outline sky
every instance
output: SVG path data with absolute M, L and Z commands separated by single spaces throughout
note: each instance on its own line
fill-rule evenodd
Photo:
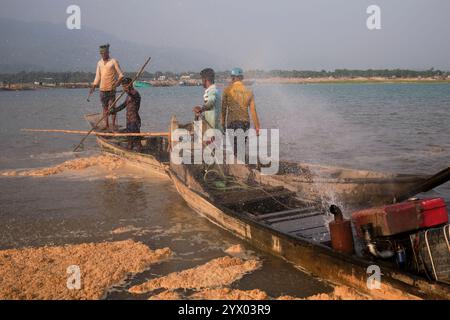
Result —
M 339 68 L 364 69 L 373 68 L 406 68 L 420 70 L 432 68 L 450 70 L 450 1 L 446 0 L 279 0 L 268 1 L 264 0 L 208 0 L 120 0 L 0 0 L 1 8 L 0 17 L 30 22 L 41 21 L 64 25 L 68 15 L 65 9 L 70 5 L 75 4 L 81 7 L 81 27 L 87 27 L 107 32 L 125 40 L 158 47 L 198 48 L 216 55 L 240 62 L 240 66 L 246 69 L 262 69 L 333 70 Z M 366 25 L 368 5 L 378 5 L 381 10 L 381 30 L 369 30 Z

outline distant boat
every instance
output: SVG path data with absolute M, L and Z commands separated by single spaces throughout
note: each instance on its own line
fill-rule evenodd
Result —
M 134 83 L 134 87 L 139 88 L 147 88 L 153 86 L 150 83 L 141 81 L 135 81 Z
M 179 84 L 179 86 L 199 86 L 202 84 L 198 81 L 180 81 Z

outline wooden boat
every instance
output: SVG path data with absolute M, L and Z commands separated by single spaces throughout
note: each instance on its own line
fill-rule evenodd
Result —
M 208 168 L 203 165 L 183 165 L 171 163 L 168 172 L 178 192 L 193 210 L 213 223 L 264 251 L 271 253 L 320 278 L 335 284 L 348 286 L 377 299 L 450 299 L 450 288 L 448 284 L 431 281 L 424 277 L 399 270 L 389 263 L 379 260 L 374 261 L 362 256 L 338 253 L 332 249 L 327 223 L 331 219 L 328 210 L 331 201 L 337 201 L 346 208 L 362 208 L 382 203 L 391 203 L 396 194 L 401 194 L 424 181 L 428 177 L 411 175 L 400 175 L 313 165 L 282 163 L 280 172 L 274 176 L 263 176 L 258 169 L 243 165 L 223 165 L 219 167 Z M 381 289 L 368 289 L 367 282 L 372 264 L 381 268 Z
M 106 137 L 97 137 L 98 144 L 105 151 L 119 156 L 147 170 L 169 175 L 180 195 L 193 210 L 216 225 L 249 242 L 253 246 L 282 258 L 300 268 L 333 284 L 346 285 L 375 298 L 382 299 L 414 298 L 450 299 L 450 285 L 434 282 L 422 277 L 396 269 L 391 264 L 358 256 L 339 253 L 332 249 L 326 221 L 330 220 L 327 210 L 330 203 L 338 203 L 350 212 L 353 209 L 391 202 L 396 195 L 401 194 L 426 180 L 428 176 L 390 174 L 371 171 L 347 169 L 327 166 L 281 162 L 278 174 L 270 176 L 262 175 L 258 169 L 243 165 L 221 166 L 220 170 L 199 165 L 177 165 L 169 162 L 169 154 L 167 150 L 168 139 L 160 137 L 143 139 L 143 153 L 126 150 L 123 145 L 126 140 Z M 368 267 L 378 264 L 382 273 L 380 289 L 368 289 L 367 282 L 369 276 Z M 100 114 L 86 115 L 87 120 L 93 125 L 98 121 Z M 220 175 L 221 170 L 225 176 Z
M 167 137 L 146 137 L 141 140 L 143 147 L 141 153 L 129 150 L 126 147 L 126 138 L 110 137 L 97 136 L 97 143 L 103 151 L 116 155 L 127 160 L 132 164 L 155 173 L 166 175 L 166 168 L 169 163 L 168 141 Z M 84 116 L 93 128 L 101 118 L 102 114 L 89 114 Z M 100 123 L 99 128 L 105 127 L 105 123 Z M 98 133 L 104 130 L 97 129 Z

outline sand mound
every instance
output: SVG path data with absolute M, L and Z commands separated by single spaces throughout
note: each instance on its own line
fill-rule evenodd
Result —
M 143 244 L 128 240 L 126 241 L 82 244 L 78 245 L 69 245 L 58 247 L 46 247 L 4 250 L 0 251 L 0 299 L 101 299 L 112 285 L 119 284 L 128 274 L 142 272 L 150 265 L 171 257 L 171 251 L 167 248 L 153 251 Z M 67 268 L 72 265 L 77 265 L 81 273 L 81 288 L 69 290 L 67 286 L 67 282 L 71 275 L 67 273 Z
M 239 258 L 226 256 L 212 260 L 205 264 L 197 267 L 179 272 L 172 273 L 163 277 L 150 280 L 140 285 L 130 288 L 129 292 L 138 294 L 147 292 L 162 288 L 173 290 L 181 288 L 184 289 L 190 289 L 215 288 L 228 285 L 242 278 L 245 274 L 256 270 L 262 266 L 261 262 L 257 260 L 251 260 L 245 261 Z
M 217 289 L 206 289 L 199 292 L 193 294 L 189 296 L 189 300 L 265 300 L 269 299 L 268 295 L 265 292 L 258 289 L 250 290 L 242 290 L 226 288 L 221 288 Z
M 118 235 L 133 232 L 138 232 L 142 230 L 142 228 L 138 228 L 131 225 L 127 225 L 129 226 L 119 227 L 111 231 L 111 234 L 116 235 Z
M 152 230 L 148 228 L 142 228 L 136 227 L 132 225 L 126 225 L 128 226 L 119 227 L 109 232 L 113 235 L 119 236 L 122 235 L 127 234 L 128 236 L 132 235 L 133 236 L 142 236 L 147 234 L 152 233 Z
M 100 166 L 110 171 L 121 167 L 124 165 L 124 161 L 117 157 L 110 155 L 98 155 L 100 156 L 95 156 L 75 159 L 66 161 L 61 164 L 50 167 L 28 170 L 19 170 L 7 171 L 0 173 L 1 176 L 32 176 L 36 177 L 53 175 L 61 173 L 65 171 L 73 170 L 82 170 L 94 166 Z
M 239 244 L 235 245 L 234 245 L 225 250 L 225 252 L 231 255 L 237 255 L 241 254 L 246 251 L 245 250 L 242 245 Z
M 172 291 L 164 291 L 159 294 L 151 296 L 149 299 L 150 300 L 183 300 L 184 298 L 182 295 L 176 292 Z
M 279 297 L 275 300 L 302 300 L 302 299 L 295 297 L 287 295 L 284 295 Z
M 231 256 L 240 258 L 248 260 L 249 259 L 256 259 L 255 253 L 253 251 L 247 250 L 240 244 L 236 244 L 238 245 L 234 245 L 223 251 L 226 253 L 230 255 Z
M 369 298 L 360 294 L 355 290 L 349 287 L 345 286 L 337 286 L 336 288 L 335 286 L 333 293 L 328 294 L 324 293 L 316 294 L 305 299 L 307 300 L 368 300 Z

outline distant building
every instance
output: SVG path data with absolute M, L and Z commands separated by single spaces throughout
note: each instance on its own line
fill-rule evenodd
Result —
M 49 87 L 56 87 L 58 84 L 54 78 L 42 78 L 41 81 L 38 82 L 40 86 Z

